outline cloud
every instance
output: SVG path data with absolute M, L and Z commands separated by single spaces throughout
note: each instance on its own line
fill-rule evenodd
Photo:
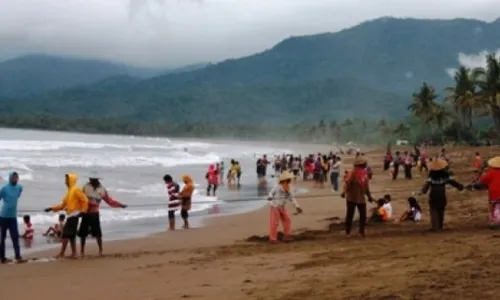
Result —
M 388 15 L 398 17 L 439 18 L 470 17 L 490 21 L 496 18 L 500 7 L 500 0 L 439 0 L 335 0 L 148 0 L 0 0 L 0 46 L 0 59 L 26 53 L 61 54 L 118 61 L 140 66 L 175 66 L 197 62 L 214 61 L 251 54 L 270 48 L 281 40 L 290 36 L 335 31 L 352 26 L 362 21 Z
M 460 66 L 464 66 L 467 68 L 471 69 L 483 67 L 486 67 L 486 56 L 492 52 L 484 50 L 480 52 L 471 54 L 467 54 L 462 52 L 458 53 L 457 59 Z M 449 68 L 445 70 L 448 75 L 453 78 L 457 69 L 455 68 Z M 500 55 L 500 48 L 495 51 L 496 56 L 499 57 Z

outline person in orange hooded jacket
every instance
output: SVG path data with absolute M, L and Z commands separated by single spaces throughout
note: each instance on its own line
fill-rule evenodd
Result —
M 64 257 L 68 243 L 69 241 L 71 248 L 71 258 L 77 258 L 76 247 L 76 238 L 78 230 L 78 226 L 80 215 L 87 212 L 89 203 L 88 199 L 81 189 L 77 185 L 78 176 L 75 174 L 70 173 L 65 175 L 65 182 L 68 189 L 61 203 L 52 207 L 46 208 L 44 212 L 57 212 L 65 209 L 67 215 L 67 219 L 62 231 L 62 244 L 60 252 L 56 257 L 60 258 Z

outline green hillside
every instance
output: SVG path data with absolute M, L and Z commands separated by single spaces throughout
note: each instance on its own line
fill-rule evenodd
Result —
M 1 100 L 0 113 L 40 113 L 70 116 L 107 116 L 142 121 L 240 123 L 253 123 L 257 122 L 278 123 L 342 119 L 354 116 L 374 118 L 388 117 L 397 119 L 407 115 L 406 108 L 414 91 L 425 81 L 430 82 L 439 91 L 443 86 L 451 84 L 452 80 L 446 72 L 447 68 L 458 66 L 457 56 L 459 52 L 471 53 L 500 49 L 500 20 L 490 23 L 474 20 L 426 20 L 383 18 L 363 23 L 340 32 L 288 38 L 265 52 L 239 59 L 233 59 L 192 71 L 164 75 L 142 80 L 124 76 L 114 76 L 93 84 L 70 88 L 62 88 L 41 94 L 24 98 L 14 104 L 11 100 Z

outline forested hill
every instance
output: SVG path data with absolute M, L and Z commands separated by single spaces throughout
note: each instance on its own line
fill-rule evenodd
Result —
M 475 20 L 458 19 L 454 20 L 427 20 L 383 18 L 363 23 L 340 32 L 288 38 L 270 49 L 244 58 L 228 60 L 199 69 L 176 74 L 168 74 L 142 80 L 125 76 L 114 76 L 90 85 L 70 88 L 62 88 L 39 95 L 24 98 L 15 105 L 8 99 L 0 100 L 0 113 L 42 113 L 64 115 L 110 116 L 142 121 L 209 122 L 251 123 L 256 122 L 296 122 L 305 120 L 342 119 L 355 115 L 373 118 L 388 117 L 397 118 L 404 117 L 413 92 L 426 80 L 438 90 L 453 83 L 446 69 L 459 66 L 458 57 L 459 52 L 476 54 L 482 51 L 500 49 L 500 20 L 491 23 Z M 26 87 L 40 82 L 26 80 Z
M 50 90 L 91 84 L 97 81 L 116 76 L 130 76 L 144 79 L 163 74 L 196 70 L 205 66 L 205 64 L 196 64 L 177 69 L 159 68 L 139 68 L 111 62 L 96 60 L 44 55 L 27 55 L 2 62 L 0 62 L 0 97 L 22 97 L 28 95 L 45 92 Z

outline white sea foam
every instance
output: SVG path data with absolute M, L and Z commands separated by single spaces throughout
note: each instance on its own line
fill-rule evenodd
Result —
M 49 141 L 27 140 L 0 140 L 0 150 L 11 151 L 51 151 L 65 149 L 103 149 L 107 148 L 112 149 L 122 149 L 126 150 L 143 149 L 157 149 L 172 150 L 200 148 L 203 149 L 209 148 L 212 144 L 199 142 L 194 142 L 172 143 L 170 140 L 166 139 L 163 141 L 160 140 L 156 141 L 162 143 L 140 144 L 121 144 L 103 143 L 87 142 L 65 141 Z
M 19 156 L 6 156 L 0 157 L 0 165 L 7 165 L 12 162 L 16 162 L 10 168 L 16 169 L 15 164 L 22 165 L 52 167 L 106 167 L 111 168 L 120 166 L 131 167 L 156 166 L 170 167 L 181 165 L 206 164 L 216 162 L 222 158 L 215 153 L 209 153 L 202 155 L 196 155 L 184 152 L 175 151 L 177 152 L 169 152 L 164 156 L 158 156 L 159 153 L 153 156 L 141 155 L 134 155 L 123 153 L 79 153 L 67 153 L 64 155 L 53 154 L 49 153 L 41 155 Z
M 131 205 L 126 209 L 113 209 L 107 208 L 104 204 L 100 211 L 100 218 L 102 223 L 108 223 L 120 221 L 129 221 L 152 218 L 168 217 L 168 213 L 167 200 L 163 206 L 157 201 L 155 203 L 151 203 L 151 207 L 148 207 L 147 203 L 143 205 Z M 37 228 L 37 225 L 42 225 L 43 230 L 56 223 L 58 218 L 58 214 L 50 213 L 32 213 L 32 210 L 24 211 L 20 208 L 20 214 L 26 213 L 30 214 L 31 221 Z M 196 194 L 193 197 L 192 207 L 190 212 L 196 212 L 203 211 L 208 209 L 217 203 L 217 199 L 213 197 L 205 197 Z M 18 222 L 23 223 L 22 217 L 18 217 Z M 175 214 L 179 214 L 178 210 Z

